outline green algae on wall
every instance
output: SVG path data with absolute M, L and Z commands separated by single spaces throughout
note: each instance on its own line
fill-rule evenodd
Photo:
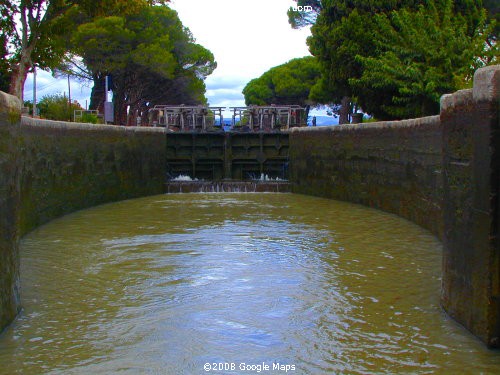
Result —
M 25 233 L 39 225 L 59 216 L 84 208 L 108 202 L 149 195 L 159 194 L 164 191 L 166 146 L 165 130 L 161 128 L 147 128 L 69 123 L 39 120 L 23 117 L 22 122 L 22 148 L 21 153 L 22 167 L 21 190 L 21 232 Z
M 14 97 L 0 91 L 0 332 L 14 319 L 20 309 L 19 300 L 19 252 L 18 248 L 19 238 L 19 178 L 18 135 L 20 120 L 20 101 Z
M 442 176 L 441 131 L 439 115 L 422 119 L 329 127 L 303 128 L 295 128 L 290 133 L 290 172 L 293 192 L 315 195 L 363 204 L 402 216 L 420 225 L 441 238 L 442 232 Z
M 445 230 L 443 241 L 443 260 L 442 303 L 447 313 L 461 323 L 485 342 L 489 347 L 500 347 L 500 216 L 500 65 L 479 69 L 475 75 L 473 89 L 460 91 L 451 95 L 445 95 L 441 100 L 441 121 L 443 128 L 443 151 L 444 195 L 443 217 Z

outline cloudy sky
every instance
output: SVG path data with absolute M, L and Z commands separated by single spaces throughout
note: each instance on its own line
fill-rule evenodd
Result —
M 181 20 L 185 26 L 189 27 L 197 42 L 212 51 L 217 62 L 217 69 L 206 80 L 207 91 L 206 95 L 211 106 L 244 106 L 244 99 L 241 91 L 248 81 L 259 76 L 271 67 L 284 63 L 293 58 L 309 55 L 305 40 L 310 33 L 309 29 L 293 30 L 288 23 L 286 11 L 294 2 L 290 0 L 171 0 L 171 7 L 177 11 Z M 50 73 L 39 71 L 37 75 L 37 96 L 38 100 L 45 95 L 68 92 L 68 83 L 66 79 L 55 80 Z M 71 96 L 85 106 L 90 94 L 90 87 L 71 81 Z M 25 100 L 33 100 L 33 79 L 30 74 L 25 86 Z
M 244 100 L 241 91 L 248 81 L 259 76 L 271 67 L 284 63 L 293 58 L 309 55 L 305 40 L 310 33 L 308 29 L 294 30 L 289 25 L 286 13 L 288 8 L 295 3 L 290 0 L 254 0 L 250 1 L 242 0 L 172 0 L 172 7 L 178 11 L 180 18 L 185 25 L 189 27 L 198 42 L 213 52 L 218 65 L 217 69 L 206 79 L 207 95 L 210 105 L 231 106 L 244 105 Z

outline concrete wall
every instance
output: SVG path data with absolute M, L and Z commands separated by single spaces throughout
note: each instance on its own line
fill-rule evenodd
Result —
M 166 150 L 166 139 L 164 129 L 68 123 L 33 119 L 22 117 L 21 138 L 21 166 L 22 170 L 21 183 L 21 230 L 22 234 L 56 217 L 84 208 L 107 202 L 148 195 L 159 194 L 164 191 Z
M 500 197 L 500 120 L 499 116 L 500 98 L 500 65 L 477 70 L 474 79 L 474 88 L 443 96 L 440 116 L 412 120 L 322 128 L 293 129 L 290 136 L 290 172 L 293 192 L 333 198 L 363 204 L 397 214 L 426 228 L 443 240 L 443 274 L 442 305 L 449 314 L 491 347 L 500 347 Z
M 20 120 L 20 101 L 13 97 L 0 92 L 0 331 L 14 319 L 19 309 L 19 255 L 18 251 L 19 227 L 19 178 L 18 135 Z
M 442 174 L 441 129 L 439 116 L 435 116 L 413 120 L 311 128 L 297 128 L 292 130 L 290 136 L 290 172 L 293 192 L 337 199 L 363 204 L 390 212 L 408 219 L 428 229 L 438 236 L 442 236 Z
M 474 76 L 474 90 L 467 90 L 444 96 L 441 101 L 441 121 L 443 129 L 443 152 L 444 192 L 443 218 L 444 222 L 443 253 L 442 305 L 449 314 L 478 336 L 491 347 L 500 347 L 500 248 L 499 244 L 500 178 L 500 66 L 478 70 Z

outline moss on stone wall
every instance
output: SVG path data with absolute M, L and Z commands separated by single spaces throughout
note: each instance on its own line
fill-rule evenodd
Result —
M 19 174 L 18 135 L 20 119 L 20 101 L 0 91 L 0 331 L 14 319 L 19 309 L 19 254 L 18 250 L 19 234 L 18 230 L 19 224 Z
M 474 88 L 444 96 L 441 101 L 441 121 L 443 128 L 443 145 L 444 197 L 443 216 L 445 231 L 443 241 L 443 263 L 442 300 L 443 306 L 448 313 L 491 347 L 500 347 L 500 244 L 499 240 L 500 228 L 500 66 L 478 69 L 474 78 Z
M 443 240 L 443 284 L 442 305 L 448 313 L 491 347 L 500 347 L 500 69 L 499 65 L 479 69 L 475 74 L 473 88 L 442 97 L 440 116 L 413 120 L 322 128 L 294 129 L 290 136 L 290 170 L 293 192 L 309 194 L 359 203 L 397 214 L 427 228 Z
M 442 179 L 441 128 L 438 116 L 414 120 L 341 126 L 294 129 L 290 135 L 290 170 L 293 192 L 315 195 L 363 204 L 393 213 L 408 219 L 426 228 L 439 237 L 442 235 Z
M 164 188 L 166 140 L 164 129 L 108 126 L 104 125 L 72 124 L 61 122 L 35 120 L 23 117 L 21 158 L 22 162 L 21 195 L 21 232 L 25 233 L 39 225 L 59 216 L 84 208 L 108 202 L 162 193 Z

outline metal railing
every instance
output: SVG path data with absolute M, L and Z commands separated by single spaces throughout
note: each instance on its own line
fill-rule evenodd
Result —
M 297 105 L 282 105 L 260 106 L 238 107 L 230 107 L 229 110 L 232 114 L 230 123 L 224 122 L 223 112 L 227 109 L 224 107 L 220 107 L 173 105 L 157 105 L 149 110 L 148 115 L 149 125 L 165 127 L 170 131 L 208 131 L 221 130 L 244 131 L 266 131 L 285 130 L 297 126 L 306 126 L 306 109 Z
M 206 131 L 224 127 L 222 111 L 226 108 L 222 107 L 191 106 L 157 105 L 149 110 L 148 118 L 150 126 L 161 126 L 173 131 L 191 131 L 195 130 Z

